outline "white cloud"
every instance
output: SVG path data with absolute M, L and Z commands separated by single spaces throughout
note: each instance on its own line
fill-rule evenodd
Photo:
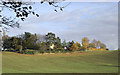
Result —
M 66 0 L 66 2 L 118 2 L 120 0 Z
M 65 2 L 118 2 L 120 0 L 65 0 Z M 43 0 L 24 0 L 24 2 L 41 2 Z M 64 0 L 62 0 L 55 0 L 53 1 L 60 2 Z
M 66 41 L 74 40 L 80 42 L 82 38 L 87 36 L 90 40 L 91 40 L 95 38 L 96 40 L 100 40 L 108 46 L 108 48 L 113 49 L 117 49 L 118 47 L 118 17 L 117 19 L 118 14 L 117 7 L 117 3 L 112 5 L 107 6 L 108 3 L 105 4 L 107 5 L 104 5 L 105 8 L 102 7 L 103 4 L 102 3 L 98 5 L 96 4 L 98 3 L 94 3 L 96 7 L 93 7 L 92 2 L 91 5 L 87 8 L 77 9 L 73 11 L 69 11 L 54 13 L 45 13 L 40 16 L 40 18 L 32 17 L 29 18 L 23 23 L 22 24 L 23 27 L 20 29 L 15 30 L 11 30 L 10 34 L 12 31 L 15 35 L 16 34 L 26 31 L 29 31 L 35 33 L 40 33 L 44 34 L 51 31 L 55 33 L 56 33 L 57 36 L 61 37 L 62 40 L 68 40 Z

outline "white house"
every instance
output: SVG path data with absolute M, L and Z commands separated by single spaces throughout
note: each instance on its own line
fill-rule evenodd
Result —
M 64 47 L 65 51 L 67 48 L 68 47 Z
M 54 45 L 55 46 L 53 43 L 50 47 L 52 49 L 54 49 Z

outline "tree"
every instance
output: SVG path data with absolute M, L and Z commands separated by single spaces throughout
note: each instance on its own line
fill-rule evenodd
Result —
M 34 46 L 36 46 L 37 39 L 37 35 L 35 33 L 34 35 L 28 32 L 25 32 L 24 36 L 23 37 L 23 48 L 26 49 L 26 48 L 29 49 L 34 49 Z
M 21 19 L 23 21 L 31 14 L 36 16 L 39 17 L 39 14 L 36 14 L 35 11 L 31 11 L 33 10 L 32 4 L 35 4 L 32 2 L 23 2 L 20 0 L 15 1 L 17 0 L 1 0 L 0 3 L 0 7 L 4 8 L 8 8 L 6 9 L 10 10 L 10 13 L 12 10 L 14 15 L 15 13 L 14 17 L 12 16 L 8 17 L 7 15 L 7 17 L 0 14 L 0 18 L 1 18 L 0 24 L 1 22 L 0 28 L 2 29 L 6 29 L 6 30 L 10 27 L 14 28 L 15 27 L 19 28 L 20 26 L 18 19 Z M 64 6 L 55 5 L 60 2 L 57 2 L 49 0 L 42 0 L 40 3 L 42 4 L 46 2 L 51 6 L 55 7 L 55 10 L 53 11 L 57 12 L 58 11 L 57 8 L 59 8 L 59 10 L 63 11 L 64 8 L 70 4 L 70 3 L 65 6 Z M 0 9 L 0 13 L 4 10 L 2 9 Z M 2 40 L 0 37 L 0 44 L 2 44 L 1 42 Z M 0 32 L 2 32 L 2 30 L 0 30 Z M 1 33 L 0 34 L 1 36 Z M 1 48 L 1 45 L 0 46 Z
M 17 45 L 16 50 L 19 50 L 17 51 L 21 53 L 22 51 L 22 46 L 21 45 Z
M 97 43 L 96 38 L 95 40 L 94 38 L 92 42 L 95 46 L 96 49 Z
M 74 51 L 79 50 L 80 46 L 81 45 L 77 42 L 73 44 L 70 48 L 70 50 Z
M 69 40 L 67 47 L 71 47 L 74 43 L 73 39 L 71 42 Z
M 100 44 L 100 49 L 106 49 L 106 45 L 103 43 Z
M 24 50 L 28 49 L 32 49 L 36 50 L 40 49 L 40 44 L 41 43 L 37 42 L 37 35 L 36 34 L 32 34 L 28 32 L 25 32 L 25 34 L 21 36 L 17 37 L 18 36 L 13 37 L 9 37 L 4 39 L 3 46 L 3 48 L 8 48 L 6 49 L 13 48 L 16 52 L 18 50 L 20 53 L 21 51 L 19 50 L 23 49 Z
M 15 12 L 15 16 L 13 17 L 14 16 L 8 17 L 1 15 L 0 14 L 0 18 L 2 18 L 1 22 L 2 24 L 2 26 L 3 28 L 12 27 L 12 28 L 17 27 L 19 28 L 19 22 L 16 20 L 17 18 L 22 20 L 23 22 L 30 14 L 31 16 L 31 14 L 36 16 L 39 17 L 39 14 L 36 14 L 35 11 L 31 11 L 33 10 L 32 4 L 36 4 L 33 2 L 24 2 L 20 0 L 14 1 L 16 0 L 1 0 L 0 2 L 0 6 L 2 6 L 2 8 L 6 8 L 11 11 L 13 11 L 13 15 Z M 64 8 L 69 5 L 68 3 L 66 6 L 60 6 L 56 3 L 60 3 L 58 2 L 57 2 L 49 0 L 41 0 L 40 4 L 41 3 L 42 4 L 46 2 L 48 3 L 48 5 L 52 6 L 56 9 L 53 11 L 57 12 L 58 10 L 59 7 L 59 10 L 63 11 Z M 0 10 L 1 13 L 3 11 L 1 10 Z
M 62 44 L 62 46 L 63 48 L 67 46 L 67 44 L 65 40 L 64 40 Z
M 16 37 L 12 37 L 11 40 L 11 44 L 13 45 L 11 45 L 13 49 L 16 49 L 18 44 L 18 41 Z
M 57 36 L 55 44 L 57 48 L 61 48 L 62 47 L 61 43 L 61 39 L 58 37 Z
M 24 19 L 28 17 L 29 14 L 33 14 L 33 11 L 37 17 L 39 17 L 38 13 L 37 15 L 33 10 L 32 12 L 32 6 L 30 6 L 30 3 L 18 1 L 10 0 L 5 0 L 7 1 L 2 0 L 1 2 L 0 0 L 0 5 L 2 5 L 2 8 L 7 8 L 8 10 L 13 11 L 13 15 L 15 12 L 15 16 L 13 17 L 14 16 L 10 17 L 6 16 L 8 17 L 1 15 L 0 14 L 1 19 L 2 27 L 7 29 L 9 27 L 13 27 L 11 28 L 18 27 L 19 29 L 19 22 L 17 21 L 17 17 L 19 19 L 20 18 L 23 22 L 24 20 Z M 28 6 L 25 6 L 26 5 Z M 2 10 L 1 11 L 2 13 Z
M 96 48 L 95 43 L 89 43 L 89 48 Z
M 56 44 L 55 43 L 55 39 L 56 41 L 55 34 L 51 32 L 47 34 L 46 37 L 48 45 Z
M 85 36 L 82 40 L 82 45 L 84 49 L 87 49 L 89 45 L 89 39 L 86 37 Z
M 47 40 L 45 35 L 37 34 L 37 42 L 41 43 L 42 42 L 46 42 L 46 40 Z
M 18 39 L 15 37 L 11 37 L 9 38 L 4 39 L 3 46 L 4 49 L 8 49 L 13 48 L 15 52 L 17 49 L 18 43 Z
M 44 51 L 48 49 L 49 48 L 46 42 L 42 42 L 40 46 L 40 50 L 44 50 Z
M 3 36 L 2 36 L 2 40 L 0 40 L 0 41 L 2 41 L 2 42 L 5 45 L 5 42 L 7 42 L 8 36 L 6 35 L 5 30 L 3 30 Z M 1 45 L 3 47 L 4 50 L 6 49 Z M 0 36 L 1 37 L 1 36 Z M 7 43 L 6 44 L 7 44 Z
M 98 39 L 96 46 L 96 48 L 100 48 L 100 45 L 101 43 Z
M 46 37 L 46 41 L 48 46 L 50 46 L 54 44 L 55 46 L 55 48 L 61 48 L 62 47 L 61 43 L 61 39 L 58 37 L 56 38 L 55 34 L 51 32 L 47 34 Z
M 81 44 L 77 42 L 76 43 L 79 49 L 81 46 Z
M 71 47 L 74 43 L 73 39 L 70 43 L 70 40 L 67 44 L 67 50 L 72 50 L 70 49 Z
M 78 48 L 77 44 L 74 43 L 70 48 L 73 52 L 74 51 L 78 50 Z
M 8 48 L 11 48 L 11 42 L 9 36 L 7 39 L 6 37 L 3 41 L 3 48 L 4 50 Z

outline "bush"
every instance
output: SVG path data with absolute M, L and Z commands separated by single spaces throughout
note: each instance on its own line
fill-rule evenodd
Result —
M 35 54 L 35 51 L 28 51 L 26 52 L 24 53 L 26 54 Z
M 85 49 L 79 49 L 81 50 L 77 50 L 80 51 L 85 51 Z
M 67 51 L 62 51 L 62 53 L 67 53 Z
M 45 51 L 41 50 L 38 52 L 43 54 L 44 52 Z
M 57 48 L 57 52 L 61 53 L 59 52 L 65 52 L 65 49 L 63 48 Z
M 46 50 L 46 53 L 50 53 L 52 52 L 48 50 L 47 52 Z
M 39 54 L 39 51 L 37 50 L 36 49 L 35 54 Z
M 19 52 L 17 53 L 25 54 L 25 52 L 23 51 Z
M 55 53 L 57 51 L 52 51 L 52 53 Z
M 21 52 L 21 53 L 26 54 L 35 54 L 35 50 L 31 50 L 27 49 L 27 50 Z
M 63 48 L 57 48 L 58 51 L 63 51 L 65 49 Z
M 22 46 L 20 45 L 19 44 L 16 48 L 16 51 L 17 49 L 19 53 L 20 52 L 21 54 L 22 50 Z
M 16 51 L 12 48 L 11 47 L 9 51 L 12 52 Z

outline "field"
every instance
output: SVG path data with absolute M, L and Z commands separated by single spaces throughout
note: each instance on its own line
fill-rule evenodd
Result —
M 117 73 L 118 71 L 118 51 L 95 51 L 91 52 L 90 51 L 86 52 L 78 52 L 74 53 L 60 54 L 52 54 L 34 55 L 27 55 L 15 53 L 9 52 L 3 52 L 2 55 L 2 72 L 5 73 Z

